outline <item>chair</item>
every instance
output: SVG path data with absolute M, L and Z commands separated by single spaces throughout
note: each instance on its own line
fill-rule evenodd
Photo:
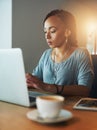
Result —
M 97 98 L 97 55 L 91 55 L 94 69 L 94 77 L 95 75 L 92 87 L 90 94 L 90 97 Z

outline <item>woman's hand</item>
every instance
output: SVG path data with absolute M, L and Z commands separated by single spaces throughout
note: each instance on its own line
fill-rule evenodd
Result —
M 31 75 L 30 73 L 26 73 L 26 79 L 27 85 L 28 87 L 38 89 L 42 89 L 42 88 L 44 84 L 42 81 L 35 76 Z
M 47 84 L 45 83 L 35 76 L 34 76 L 29 73 L 26 74 L 26 78 L 27 86 L 30 88 L 34 88 L 40 90 L 47 91 L 45 92 L 57 93 L 56 85 L 52 84 Z

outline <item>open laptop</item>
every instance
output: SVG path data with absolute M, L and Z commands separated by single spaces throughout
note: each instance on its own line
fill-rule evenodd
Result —
M 9 49 L 0 49 L 0 100 L 24 106 L 28 106 L 27 107 L 35 105 L 35 100 L 37 96 L 44 95 L 49 95 L 41 92 L 29 91 L 28 93 L 28 90 L 26 82 L 25 73 L 23 57 L 22 50 L 19 48 L 13 48 Z M 30 95 L 30 99 L 29 97 Z

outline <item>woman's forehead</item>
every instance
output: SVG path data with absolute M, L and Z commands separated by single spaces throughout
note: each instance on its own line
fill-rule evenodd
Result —
M 57 16 L 52 16 L 50 17 L 46 20 L 44 24 L 44 28 L 47 28 L 51 26 L 54 27 L 60 26 L 63 25 L 61 26 L 65 25 L 63 21 L 61 20 L 62 19 Z

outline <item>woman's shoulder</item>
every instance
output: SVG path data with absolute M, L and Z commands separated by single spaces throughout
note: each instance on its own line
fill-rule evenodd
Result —
M 90 58 L 90 54 L 88 50 L 86 49 L 88 48 L 82 47 L 77 47 L 74 51 L 70 57 L 70 58 L 74 59 L 78 59 L 76 60 L 80 59 L 78 60 Z
M 47 49 L 43 52 L 46 53 L 51 53 L 52 49 L 50 48 L 48 49 Z
M 43 55 L 46 55 L 44 56 L 49 55 L 50 55 L 52 50 L 53 49 L 48 48 L 50 49 L 46 49 L 43 53 Z
M 77 55 L 90 55 L 90 54 L 87 48 L 83 47 L 78 47 L 75 51 L 76 54 L 77 52 Z
M 48 57 L 51 53 L 52 49 L 46 49 L 42 54 L 41 58 L 43 59 Z
M 78 48 L 74 51 L 83 52 L 87 52 L 88 51 L 86 47 L 76 47 Z

